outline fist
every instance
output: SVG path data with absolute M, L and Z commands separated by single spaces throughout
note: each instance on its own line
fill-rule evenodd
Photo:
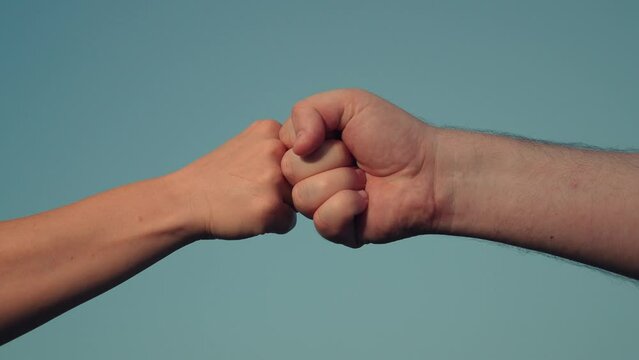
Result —
M 312 216 L 318 232 L 330 240 L 352 247 L 358 247 L 367 243 L 383 243 L 422 233 L 433 231 L 436 211 L 435 178 L 437 141 L 437 129 L 421 121 L 385 100 L 365 91 L 353 89 L 344 89 L 318 94 L 298 102 L 280 132 L 280 139 L 290 149 L 283 158 L 282 165 L 286 177 L 293 187 L 293 201 L 296 208 L 307 216 Z
M 295 212 L 291 206 L 291 187 L 282 175 L 280 164 L 286 149 L 278 136 L 281 125 L 273 120 L 262 120 L 254 123 L 244 131 L 215 150 L 192 163 L 172 175 L 180 182 L 188 195 L 188 204 L 194 224 L 201 237 L 228 239 L 239 239 L 266 233 L 286 233 L 295 225 Z
M 318 149 L 308 156 L 302 157 L 289 150 L 282 159 L 282 170 L 289 183 L 293 185 L 292 194 L 292 199 L 296 209 L 305 216 L 313 219 L 315 226 L 324 237 L 335 242 L 340 242 L 352 247 L 356 247 L 360 244 L 350 241 L 357 238 L 353 224 L 354 217 L 361 213 L 367 208 L 368 196 L 365 190 L 366 180 L 365 172 L 355 166 L 354 160 L 343 142 L 335 140 L 327 140 Z

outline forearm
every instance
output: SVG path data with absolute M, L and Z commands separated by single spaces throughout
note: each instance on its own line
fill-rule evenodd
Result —
M 96 195 L 71 205 L 29 217 L 0 223 L 0 330 L 0 344 L 5 342 L 37 326 L 76 305 L 107 290 L 130 277 L 193 239 L 186 216 L 182 211 L 181 198 L 176 187 L 169 185 L 167 178 L 158 178 L 125 186 Z
M 436 195 L 439 206 L 437 228 L 438 232 L 483 238 L 549 253 L 589 264 L 639 279 L 639 155 L 633 154 L 591 151 L 485 134 L 445 129 L 440 131 L 437 156 L 438 187 Z
M 280 164 L 286 147 L 277 139 L 281 125 L 273 120 L 262 120 L 254 123 L 241 133 L 218 148 L 172 174 L 114 189 L 62 208 L 25 218 L 0 223 L 0 345 L 73 307 L 111 288 L 184 245 L 201 238 L 241 239 L 268 232 L 286 233 L 295 225 L 295 213 L 288 204 L 291 190 L 280 172 Z

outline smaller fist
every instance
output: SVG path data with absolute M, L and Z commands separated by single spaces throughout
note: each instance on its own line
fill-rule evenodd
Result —
M 254 123 L 244 131 L 215 150 L 175 173 L 182 183 L 188 194 L 188 203 L 196 226 L 204 237 L 227 239 L 241 239 L 265 233 L 285 233 L 291 230 L 295 224 L 296 217 L 291 205 L 291 188 L 281 173 L 280 163 L 286 149 L 278 137 L 281 125 L 273 120 L 261 120 Z

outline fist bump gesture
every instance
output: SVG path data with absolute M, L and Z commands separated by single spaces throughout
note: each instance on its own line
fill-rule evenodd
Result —
M 389 102 L 363 90 L 343 89 L 313 95 L 295 104 L 290 117 L 283 126 L 272 120 L 259 121 L 214 151 L 168 177 L 186 194 L 194 226 L 201 237 L 232 239 L 244 238 L 267 232 L 285 233 L 295 225 L 295 210 L 312 219 L 318 232 L 327 239 L 354 248 L 370 243 L 383 243 L 418 234 L 434 231 L 436 202 L 435 193 L 436 129 L 424 123 Z
M 177 249 L 199 239 L 241 239 L 265 233 L 286 233 L 295 225 L 296 210 L 312 219 L 319 234 L 332 241 L 356 248 L 368 243 L 384 243 L 423 233 L 442 233 L 477 237 L 550 253 L 639 279 L 639 154 L 585 150 L 508 137 L 432 127 L 383 99 L 363 90 L 343 89 L 313 95 L 297 103 L 283 126 L 272 120 L 258 121 L 217 149 L 173 173 L 115 188 L 52 211 L 0 222 L 0 341 L 0 345 L 122 282 Z
M 314 95 L 295 104 L 290 117 L 282 126 L 271 120 L 258 121 L 222 146 L 173 175 L 188 193 L 190 208 L 196 212 L 190 218 L 199 220 L 197 227 L 204 237 L 233 239 L 248 237 L 266 232 L 285 233 L 294 226 L 295 217 L 293 208 L 314 221 L 317 231 L 327 239 L 354 248 L 370 243 L 384 243 L 434 230 L 435 208 L 435 182 L 436 129 L 424 123 L 389 102 L 363 90 L 341 89 Z

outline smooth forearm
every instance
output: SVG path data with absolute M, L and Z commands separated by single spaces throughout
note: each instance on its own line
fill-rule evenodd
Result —
M 111 288 L 192 240 L 193 236 L 183 209 L 181 196 L 167 178 L 157 178 L 125 186 L 96 195 L 76 203 L 57 209 L 25 218 L 0 223 L 0 298 L 2 302 L 0 309 L 0 343 L 7 341 L 56 316 L 68 309 Z
M 438 177 L 440 186 L 437 193 L 439 205 L 438 232 L 483 238 L 550 253 L 637 278 L 639 273 L 639 184 L 639 156 L 634 154 L 592 151 L 480 133 L 443 129 L 439 136 L 438 159 Z
M 286 147 L 277 139 L 281 125 L 271 119 L 256 122 L 231 140 L 172 174 L 132 184 L 99 194 L 65 207 L 25 218 L 0 223 L 0 345 L 122 282 L 173 251 L 197 239 L 209 238 L 240 239 L 268 232 L 286 233 L 295 225 L 295 214 L 286 202 L 290 195 L 290 187 L 281 174 L 280 165 Z

